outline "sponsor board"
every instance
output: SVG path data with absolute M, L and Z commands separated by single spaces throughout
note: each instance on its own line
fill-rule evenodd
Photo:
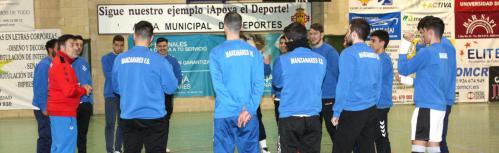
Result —
M 353 13 L 349 13 L 349 20 L 355 19 L 358 18 L 362 18 L 367 20 L 371 26 L 371 31 L 380 30 L 384 30 L 388 32 L 389 34 L 390 40 L 400 40 L 401 36 L 401 16 L 400 12 L 394 12 L 390 13 L 368 14 Z

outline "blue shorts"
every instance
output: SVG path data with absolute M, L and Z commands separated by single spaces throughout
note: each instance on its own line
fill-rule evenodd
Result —
M 75 117 L 50 116 L 50 123 L 52 138 L 51 153 L 75 153 L 76 149 L 77 135 L 77 122 Z
M 238 117 L 220 118 L 214 118 L 214 147 L 213 149 L 214 153 L 234 153 L 236 145 L 239 153 L 260 153 L 259 144 L 259 125 L 257 117 L 253 115 L 251 120 L 250 120 L 245 127 L 239 128 L 237 126 L 237 121 Z

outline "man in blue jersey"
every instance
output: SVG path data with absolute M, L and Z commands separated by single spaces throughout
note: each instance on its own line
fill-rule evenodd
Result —
M 77 127 L 78 131 L 77 138 L 77 143 L 78 153 L 86 153 L 87 136 L 89 124 L 91 117 L 93 113 L 93 94 L 88 95 L 83 95 L 80 99 L 80 103 L 77 109 Z M 87 84 L 93 86 L 91 75 L 90 66 L 86 59 L 81 56 L 83 49 L 83 38 L 78 34 L 75 38 L 75 46 L 79 57 L 75 59 L 75 61 L 71 64 L 75 72 L 78 79 L 79 84 Z
M 275 86 L 272 86 L 272 95 L 274 100 L 274 104 L 275 108 L 274 107 L 275 113 L 276 124 L 277 122 L 278 124 L 279 116 L 279 110 L 278 110 L 280 102 L 280 91 L 277 91 L 277 87 L 276 89 Z M 281 55 L 287 54 L 288 50 L 286 46 L 286 39 L 284 35 L 282 35 L 279 39 L 278 45 L 279 49 L 280 56 Z M 275 61 L 273 66 L 274 68 L 275 66 Z
M 322 107 L 321 100 L 321 89 L 323 80 L 326 73 L 326 66 L 327 60 L 319 54 L 312 52 L 308 43 L 306 27 L 298 23 L 292 23 L 285 28 L 284 32 L 286 39 L 286 45 L 288 49 L 288 53 L 277 58 L 274 62 L 274 69 L 272 74 L 273 78 L 272 83 L 280 93 L 279 118 L 279 122 L 278 126 L 280 138 L 280 147 L 282 152 L 296 152 L 319 153 L 322 134 L 322 129 L 319 116 Z
M 117 56 L 123 51 L 124 47 L 124 39 L 122 35 L 117 35 L 113 37 L 113 51 L 105 55 L 101 58 L 102 68 L 105 78 L 104 90 L 105 106 L 105 133 L 106 149 L 107 153 L 120 153 L 122 150 L 122 142 L 121 125 L 119 124 L 116 125 L 116 121 L 120 113 L 119 104 L 119 95 L 114 94 L 112 87 L 112 73 L 114 61 Z
M 347 44 L 352 43 L 352 46 L 345 48 L 341 54 L 339 60 L 339 77 L 336 92 L 336 101 L 333 107 L 333 125 L 337 126 L 337 130 L 333 144 L 333 153 L 351 153 L 355 144 L 357 144 L 360 152 L 365 153 L 374 153 L 374 136 L 376 132 L 376 105 L 379 99 L 382 85 L 382 74 L 381 59 L 378 54 L 364 42 L 367 38 L 370 32 L 370 26 L 366 20 L 359 18 L 351 20 L 346 37 Z
M 242 18 L 237 12 L 228 12 L 224 18 L 224 29 L 227 40 L 221 44 L 212 49 L 210 53 L 210 69 L 211 77 L 216 96 L 215 97 L 214 128 L 214 141 L 213 152 L 218 153 L 234 153 L 236 145 L 239 153 L 249 153 L 260 152 L 258 140 L 259 136 L 258 127 L 259 129 L 258 120 L 256 117 L 256 111 L 260 103 L 263 93 L 264 86 L 263 57 L 257 49 L 240 39 L 239 33 L 242 27 Z
M 47 109 L 48 87 L 48 76 L 50 67 L 52 60 L 56 54 L 56 48 L 58 48 L 57 39 L 52 39 L 47 41 L 45 47 L 48 55 L 44 58 L 35 66 L 33 84 L 33 91 L 34 95 L 33 100 L 33 105 L 39 108 L 39 110 L 34 110 L 34 114 L 37 121 L 38 127 L 38 135 L 36 153 L 50 153 L 51 143 L 52 142 L 51 135 L 50 120 L 48 116 Z
M 181 72 L 180 65 L 177 59 L 171 56 L 168 51 L 168 39 L 161 37 L 156 40 L 156 46 L 157 52 L 167 60 L 172 67 L 175 76 L 178 81 L 178 84 L 180 84 L 182 80 L 182 76 Z M 165 94 L 165 103 L 167 114 L 166 119 L 169 120 L 171 119 L 171 116 L 173 112 L 173 101 L 174 95 L 172 94 Z M 167 130 L 167 136 L 168 138 L 169 130 L 169 125 L 168 123 Z M 171 151 L 167 147 L 166 152 L 168 153 Z
M 134 42 L 136 46 L 125 52 L 117 56 L 114 62 L 112 81 L 114 92 L 120 95 L 120 107 L 121 111 L 120 118 L 120 123 L 122 127 L 124 147 L 124 152 L 130 152 L 134 153 L 141 152 L 143 144 L 147 153 L 164 153 L 167 145 L 167 127 L 169 121 L 165 119 L 167 113 L 165 106 L 165 94 L 173 94 L 177 88 L 178 82 L 174 75 L 172 67 L 165 58 L 156 53 L 150 51 L 149 46 L 153 38 L 153 27 L 151 23 L 146 21 L 140 21 L 134 25 Z
M 424 44 L 431 45 L 427 47 L 421 48 L 413 58 L 409 60 L 407 58 L 407 50 L 399 50 L 399 56 L 398 69 L 400 74 L 404 75 L 408 75 L 413 73 L 417 73 L 414 83 L 414 99 L 416 107 L 412 117 L 411 128 L 412 152 L 417 153 L 425 152 L 434 153 L 440 152 L 439 145 L 442 139 L 444 116 L 445 118 L 446 102 L 445 94 L 448 90 L 449 84 L 449 68 L 448 55 L 441 42 L 441 38 L 444 31 L 444 24 L 442 20 L 438 18 L 431 18 L 424 21 L 423 26 L 422 34 Z
M 377 123 L 379 123 L 375 137 L 375 141 L 377 153 L 391 153 L 391 150 L 388 132 L 388 113 L 393 104 L 392 100 L 392 96 L 393 72 L 393 65 L 390 57 L 385 51 L 385 50 L 389 43 L 389 35 L 387 31 L 381 30 L 377 30 L 371 33 L 370 45 L 375 51 L 380 56 L 382 65 L 382 89 L 380 97 L 376 105 L 377 109 Z
M 331 121 L 333 112 L 332 113 L 332 108 L 335 100 L 336 88 L 338 77 L 339 68 L 338 67 L 338 63 L 339 55 L 335 48 L 328 44 L 324 42 L 324 28 L 320 23 L 315 23 L 310 26 L 309 35 L 310 41 L 312 46 L 312 51 L 319 54 L 325 58 L 327 62 L 326 65 L 327 67 L 325 77 L 322 86 L 322 110 L 320 114 L 321 124 L 324 119 L 326 127 L 329 134 L 331 141 L 333 141 L 336 130 Z
M 448 86 L 447 90 L 445 94 L 446 103 L 447 103 L 445 116 L 444 121 L 442 137 L 442 140 L 440 144 L 441 152 L 444 153 L 448 153 L 449 151 L 446 140 L 448 125 L 448 121 L 452 106 L 455 102 L 456 84 L 456 78 L 457 74 L 456 69 L 457 69 L 456 56 L 456 50 L 451 41 L 447 37 L 442 37 L 441 42 L 448 56 L 449 75 L 448 82 Z M 422 33 L 424 29 L 423 28 L 424 23 L 428 20 L 436 17 L 430 16 L 425 16 L 419 21 L 417 28 L 420 33 Z M 412 42 L 414 39 L 414 34 L 408 34 L 405 38 Z M 426 46 L 422 42 L 418 44 L 417 51 L 421 48 Z

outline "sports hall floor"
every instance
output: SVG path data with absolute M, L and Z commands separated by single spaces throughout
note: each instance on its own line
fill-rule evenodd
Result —
M 451 152 L 456 153 L 499 153 L 499 103 L 479 104 L 457 104 L 452 110 L 448 140 Z M 201 112 L 197 113 L 174 113 L 172 118 L 169 144 L 169 148 L 175 153 L 207 153 L 211 152 L 212 144 L 212 137 L 213 119 L 212 112 Z M 31 153 L 35 152 L 36 140 L 37 134 L 36 129 L 36 122 L 34 118 L 11 118 L 7 119 L 0 119 L 0 153 Z M 389 136 L 391 141 L 393 153 L 405 153 L 410 152 L 411 145 L 409 140 L 410 120 L 413 108 L 411 105 L 395 105 L 389 113 Z M 88 153 L 105 153 L 104 128 L 104 115 L 94 115 L 90 124 L 88 139 Z M 266 128 L 269 146 L 272 152 L 275 152 L 276 133 L 277 129 L 273 114 L 273 110 L 263 110 L 264 122 Z M 324 153 L 331 152 L 332 144 L 326 132 L 324 127 L 321 149 Z

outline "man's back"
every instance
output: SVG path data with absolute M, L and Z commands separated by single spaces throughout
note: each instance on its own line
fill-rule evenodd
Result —
M 282 118 L 288 117 L 294 115 L 317 115 L 321 111 L 322 105 L 321 101 L 322 97 L 321 90 L 322 84 L 326 71 L 326 59 L 322 56 L 311 51 L 310 49 L 301 47 L 296 49 L 288 54 L 282 55 L 274 62 L 278 62 L 275 67 L 273 78 L 274 79 L 273 84 L 279 88 L 282 88 L 281 93 L 279 110 L 280 114 L 279 117 Z
M 244 106 L 247 110 L 250 114 L 255 114 L 257 108 L 263 93 L 263 57 L 256 49 L 245 42 L 241 40 L 228 40 L 213 49 L 210 54 L 210 69 L 212 80 L 216 95 L 215 112 L 215 118 L 222 118 L 238 116 Z
M 363 110 L 375 105 L 379 99 L 381 91 L 381 60 L 378 55 L 368 46 L 364 43 L 357 43 L 347 48 L 342 53 L 339 60 L 340 70 L 336 96 L 336 103 L 333 108 L 335 116 L 339 116 L 342 110 L 356 111 Z
M 416 107 L 424 108 L 428 108 L 438 110 L 445 110 L 445 98 L 444 91 L 447 91 L 448 87 L 448 60 L 447 53 L 444 51 L 441 43 L 435 43 L 430 46 L 423 48 L 410 60 L 406 61 L 406 57 L 399 58 L 398 68 L 400 74 L 407 75 L 414 73 L 417 73 L 417 76 L 414 80 L 414 99 Z
M 151 53 L 147 47 L 137 46 L 128 51 L 119 55 L 114 62 L 113 71 L 113 85 L 114 91 L 120 95 L 120 102 L 121 113 L 120 117 L 124 119 L 151 119 L 160 118 L 166 115 L 164 101 L 164 93 L 172 94 L 176 90 L 178 83 L 173 73 L 171 65 L 162 57 L 152 52 Z

